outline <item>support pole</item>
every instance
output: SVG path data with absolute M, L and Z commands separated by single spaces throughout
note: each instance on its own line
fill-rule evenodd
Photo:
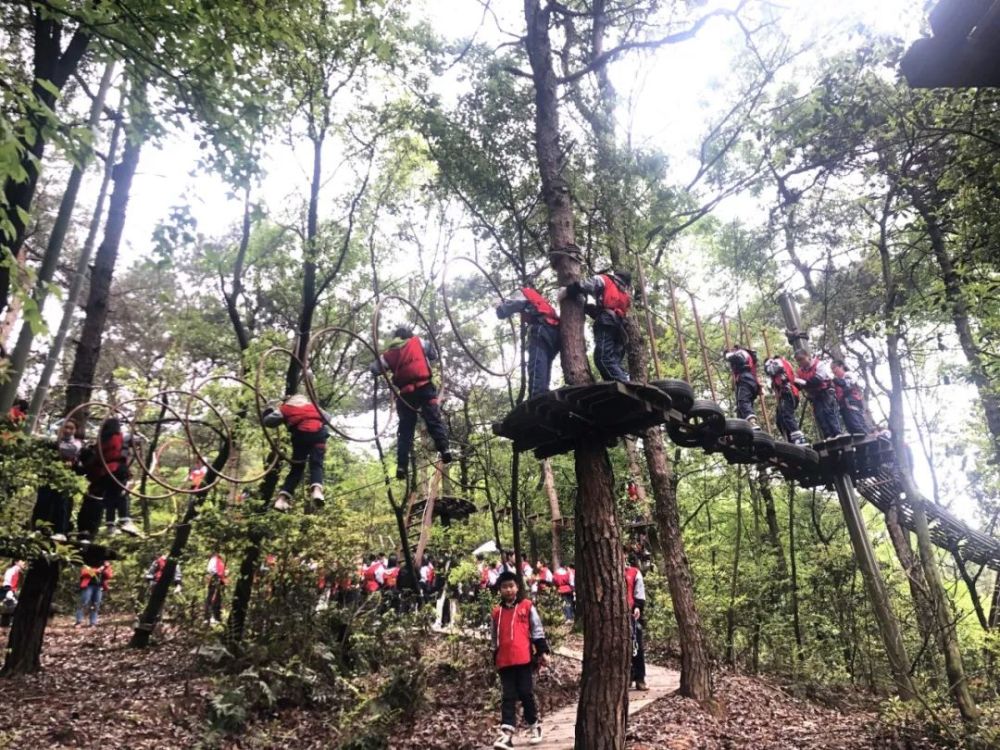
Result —
M 800 315 L 797 304 L 791 294 L 784 292 L 778 297 L 778 302 L 781 308 L 786 324 L 786 336 L 793 351 L 802 350 L 809 351 L 808 338 L 808 333 L 803 331 Z
M 690 383 L 690 374 L 686 349 L 683 332 L 681 326 L 679 313 L 673 281 L 668 277 L 668 282 L 676 334 L 679 347 L 679 352 L 686 382 Z
M 693 316 L 699 341 L 704 368 L 713 401 L 718 401 L 707 354 L 707 347 L 705 342 L 704 335 L 697 309 L 694 295 L 690 292 L 688 292 L 692 309 Z
M 909 674 L 910 663 L 906 653 L 898 622 L 891 608 L 885 583 L 881 575 L 860 509 L 851 478 L 845 474 L 838 474 L 834 479 L 835 488 L 842 508 L 853 549 L 863 576 L 871 605 L 876 618 L 899 697 L 903 700 L 909 700 L 915 697 L 915 690 Z

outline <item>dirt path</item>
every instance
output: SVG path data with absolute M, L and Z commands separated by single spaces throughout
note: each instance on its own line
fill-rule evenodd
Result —
M 543 742 L 532 747 L 542 750 L 571 750 L 574 746 L 577 706 L 573 704 L 542 718 L 544 737 Z M 636 713 L 655 701 L 672 693 L 679 688 L 680 672 L 648 664 L 646 683 L 649 688 L 647 692 L 629 691 L 629 715 Z M 580 651 L 567 648 L 558 648 L 556 654 L 582 662 L 583 655 Z M 527 737 L 517 736 L 514 741 L 516 746 L 527 746 Z

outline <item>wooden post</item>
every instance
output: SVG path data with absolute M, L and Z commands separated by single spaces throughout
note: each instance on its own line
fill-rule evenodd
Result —
M 678 308 L 673 281 L 668 276 L 668 282 L 676 334 L 678 342 L 680 356 L 686 382 L 690 382 L 690 374 L 686 349 L 683 333 L 681 326 Z

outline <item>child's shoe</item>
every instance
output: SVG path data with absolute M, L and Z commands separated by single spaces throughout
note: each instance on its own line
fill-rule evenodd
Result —
M 273 504 L 274 509 L 280 512 L 288 512 L 291 508 L 291 496 L 287 493 L 281 490 Z
M 119 519 L 118 528 L 123 532 L 132 536 L 139 536 L 141 532 L 135 525 L 129 517 Z
M 396 473 L 396 480 L 403 480 L 407 479 L 407 470 L 402 467 L 398 467 Z
M 514 727 L 504 725 L 501 726 L 500 735 L 497 740 L 493 743 L 493 747 L 501 750 L 514 747 L 513 742 Z
M 316 508 L 321 508 L 325 505 L 323 485 L 319 484 L 313 484 L 311 487 L 311 500 Z
M 531 726 L 529 732 L 529 744 L 533 745 L 540 744 L 543 738 L 542 726 L 540 721 L 536 721 L 536 723 Z

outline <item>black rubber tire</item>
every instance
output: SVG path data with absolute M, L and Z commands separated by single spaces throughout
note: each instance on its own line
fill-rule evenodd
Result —
M 722 436 L 725 430 L 726 422 L 725 412 L 713 401 L 705 399 L 696 399 L 687 415 L 687 423 L 699 432 L 706 441 L 717 438 Z
M 725 421 L 724 436 L 728 438 L 732 444 L 738 447 L 747 447 L 753 444 L 753 437 L 755 432 L 751 424 L 746 419 L 728 418 Z
M 672 442 L 679 446 L 688 448 L 701 447 L 704 445 L 704 438 L 699 430 L 685 423 L 670 422 L 667 427 L 667 432 Z
M 760 460 L 769 460 L 775 453 L 775 447 L 776 441 L 772 436 L 760 430 L 753 432 L 753 451 L 755 456 Z
M 808 447 L 781 442 L 775 442 L 774 447 L 774 455 L 780 462 L 805 469 L 814 469 L 818 467 L 819 461 L 818 455 L 813 449 Z
M 695 398 L 693 389 L 686 381 L 669 378 L 652 381 L 650 384 L 667 394 L 671 399 L 673 408 L 683 414 L 687 415 L 695 402 Z

